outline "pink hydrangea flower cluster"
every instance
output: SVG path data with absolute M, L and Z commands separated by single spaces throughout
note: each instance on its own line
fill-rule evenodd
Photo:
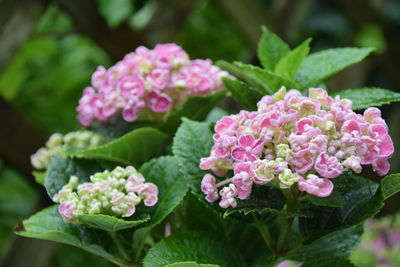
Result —
M 123 59 L 107 70 L 101 65 L 92 76 L 92 86 L 85 88 L 77 110 L 79 114 L 78 119 L 83 126 L 90 126 L 94 121 L 107 122 L 114 116 L 121 116 L 127 122 L 135 121 L 140 114 L 151 120 L 163 120 L 167 115 L 175 110 L 186 100 L 191 96 L 206 95 L 223 89 L 221 77 L 230 75 L 212 64 L 211 60 L 190 60 L 186 52 L 179 46 L 175 44 L 159 44 L 152 50 L 140 46 L 133 52 L 126 55 Z
M 238 199 L 244 200 L 250 197 L 253 184 L 263 185 L 270 183 L 284 189 L 295 185 L 301 191 L 321 197 L 330 196 L 334 186 L 330 179 L 340 176 L 347 169 L 360 173 L 363 165 L 371 164 L 376 172 L 382 176 L 389 172 L 389 160 L 394 150 L 393 143 L 388 133 L 388 128 L 381 116 L 380 110 L 376 108 L 368 108 L 363 115 L 355 113 L 352 109 L 352 103 L 349 99 L 331 98 L 322 88 L 310 88 L 308 98 L 296 90 L 287 91 L 283 86 L 274 96 L 264 96 L 257 104 L 258 110 L 253 112 L 242 111 L 238 114 L 224 117 L 215 124 L 214 144 L 209 157 L 201 158 L 200 169 L 205 170 L 212 170 L 214 174 L 206 173 L 200 186 L 208 201 L 213 202 L 221 198 L 219 204 L 222 208 L 236 207 Z M 228 175 L 232 177 L 218 182 L 216 177 Z
M 79 184 L 79 178 L 75 176 L 71 176 L 69 183 L 64 186 L 58 193 L 53 196 L 53 201 L 60 204 L 58 210 L 65 221 L 79 223 L 78 216 L 84 214 L 104 214 L 125 217 L 130 217 L 135 213 L 136 207 L 143 200 L 145 206 L 154 206 L 158 200 L 158 188 L 154 183 L 145 182 L 145 178 L 131 166 L 125 168 L 117 167 L 111 171 L 98 172 L 90 177 L 91 182 L 87 182 Z

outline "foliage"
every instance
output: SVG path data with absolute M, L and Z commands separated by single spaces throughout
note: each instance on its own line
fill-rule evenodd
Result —
M 113 140 L 104 145 L 83 151 L 73 152 L 66 156 L 54 156 L 45 174 L 36 172 L 35 177 L 40 181 L 44 178 L 44 185 L 51 198 L 60 191 L 73 175 L 78 175 L 80 182 L 87 182 L 90 175 L 118 166 L 135 166 L 144 177 L 158 187 L 158 203 L 151 207 L 138 207 L 133 216 L 126 218 L 115 217 L 108 214 L 80 214 L 78 223 L 65 221 L 60 215 L 57 206 L 48 207 L 23 222 L 23 226 L 17 230 L 17 234 L 27 237 L 49 240 L 75 246 L 104 258 L 117 265 L 175 266 L 272 266 L 283 260 L 294 260 L 308 266 L 353 266 L 348 259 L 361 238 L 364 222 L 378 213 L 383 206 L 383 201 L 400 191 L 399 174 L 388 175 L 381 182 L 377 183 L 347 171 L 333 180 L 335 187 L 333 194 L 325 198 L 309 195 L 292 188 L 280 188 L 275 183 L 267 186 L 256 185 L 250 199 L 240 199 L 236 206 L 225 210 L 203 200 L 201 181 L 206 173 L 198 167 L 202 157 L 208 156 L 213 143 L 213 127 L 216 120 L 229 113 L 216 106 L 226 95 L 226 90 L 209 96 L 192 98 L 162 124 L 144 122 L 118 127 L 118 121 L 92 129 L 107 133 Z M 218 65 L 232 74 L 236 79 L 223 78 L 225 86 L 238 104 L 249 110 L 255 110 L 257 102 L 262 96 L 276 93 L 283 86 L 304 91 L 309 87 L 318 85 L 345 68 L 359 62 L 373 51 L 369 48 L 335 48 L 309 54 L 311 39 L 306 40 L 293 49 L 279 37 L 265 27 L 257 51 L 262 68 L 240 62 L 229 63 L 222 60 Z M 345 89 L 334 94 L 353 100 L 354 109 L 362 109 L 400 101 L 399 94 L 381 88 L 367 87 L 358 89 Z M 110 2 L 100 1 L 101 12 L 111 27 L 116 27 L 126 19 L 133 8 L 132 1 L 124 1 L 127 10 L 115 10 Z M 2 76 L 0 82 L 12 84 L 12 78 L 32 56 L 27 51 L 16 64 L 15 71 Z M 18 83 L 9 89 L 1 93 L 18 104 L 19 86 L 25 78 L 17 77 Z M 220 25 L 221 37 L 216 32 L 214 38 L 223 38 L 230 35 L 227 25 Z M 87 68 L 78 75 L 67 72 L 71 77 L 80 76 L 83 80 L 76 81 L 75 85 L 88 78 Z M 233 39 L 233 47 L 243 47 L 240 39 Z M 203 6 L 199 12 L 211 13 L 214 17 L 213 11 Z M 65 94 L 71 93 L 67 85 L 60 85 Z M 66 123 L 60 130 L 74 127 L 74 123 Z M 189 35 L 182 38 L 182 42 L 192 42 Z M 234 58 L 231 51 L 226 51 L 226 58 Z M 69 65 L 62 61 L 60 72 Z M 196 14 L 192 14 L 192 20 L 198 19 Z M 50 47 L 54 44 L 43 42 Z M 52 105 L 61 104 L 55 101 Z

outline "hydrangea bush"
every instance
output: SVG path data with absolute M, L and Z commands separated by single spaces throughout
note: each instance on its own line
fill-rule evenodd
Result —
M 264 27 L 258 54 L 262 67 L 237 62 L 231 63 L 221 61 L 215 66 L 208 60 L 191 60 L 182 48 L 174 44 L 157 45 L 153 50 L 140 47 L 110 68 L 99 67 L 92 76 L 92 86 L 85 89 L 77 109 L 81 124 L 105 136 L 94 142 L 84 138 L 71 138 L 80 145 L 72 145 L 61 135 L 53 135 L 46 146 L 32 157 L 33 167 L 46 170 L 38 181 L 44 185 L 50 198 L 57 204 L 39 212 L 23 222 L 16 233 L 22 236 L 50 240 L 79 247 L 121 266 L 337 266 L 353 266 L 349 258 L 361 238 L 365 221 L 378 213 L 385 200 L 400 190 L 400 174 L 391 174 L 389 161 L 395 149 L 387 125 L 378 107 L 400 100 L 400 95 L 385 89 L 370 87 L 330 91 L 324 82 L 328 77 L 365 58 L 373 50 L 366 48 L 337 48 L 309 54 L 309 38 L 293 50 L 277 36 Z M 231 114 L 216 106 L 223 97 L 232 97 L 240 108 Z M 116 121 L 130 126 L 118 134 L 113 133 L 119 126 Z M 363 176 L 385 176 L 377 183 Z

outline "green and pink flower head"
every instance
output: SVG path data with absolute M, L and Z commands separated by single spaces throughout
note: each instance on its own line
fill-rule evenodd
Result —
M 211 170 L 214 174 L 208 173 L 204 177 L 200 186 L 208 202 L 220 200 L 219 205 L 223 208 L 236 207 L 238 199 L 249 199 L 254 184 L 262 185 L 273 183 L 283 189 L 295 186 L 301 191 L 321 197 L 326 197 L 331 194 L 334 186 L 331 180 L 339 176 L 347 169 L 360 174 L 363 165 L 371 165 L 376 172 L 382 176 L 388 173 L 390 166 L 388 160 L 392 155 L 394 150 L 393 143 L 388 133 L 388 128 L 381 116 L 380 110 L 376 108 L 368 108 L 363 115 L 355 113 L 352 109 L 352 103 L 349 99 L 332 98 L 322 88 L 310 88 L 308 98 L 296 90 L 288 91 L 283 87 L 272 96 L 264 96 L 257 104 L 258 110 L 253 112 L 242 111 L 238 114 L 224 117 L 215 124 L 214 144 L 209 156 L 201 159 L 200 168 L 204 170 Z M 220 178 L 227 175 L 232 176 L 228 179 Z
M 101 65 L 92 76 L 92 86 L 85 88 L 77 109 L 78 113 L 78 119 L 82 125 L 89 126 L 95 121 L 105 123 L 115 116 L 121 116 L 127 122 L 135 121 L 140 114 L 151 120 L 163 120 L 169 114 L 179 108 L 182 103 L 192 96 L 206 95 L 223 89 L 221 77 L 230 75 L 212 64 L 211 60 L 190 60 L 186 52 L 179 46 L 175 44 L 159 44 L 152 50 L 139 46 L 135 51 L 125 56 L 123 60 L 118 62 L 107 70 Z
M 44 170 L 48 168 L 51 161 L 51 157 L 57 155 L 61 156 L 67 154 L 67 152 L 73 150 L 75 151 L 93 148 L 100 145 L 105 143 L 107 141 L 105 137 L 99 134 L 90 131 L 83 130 L 77 131 L 70 132 L 64 135 L 59 133 L 55 133 L 51 135 L 46 143 L 45 147 L 40 148 L 36 153 L 31 156 L 31 163 L 33 167 L 37 170 Z
M 154 183 L 145 182 L 145 178 L 131 166 L 124 168 L 118 167 L 111 171 L 100 172 L 90 176 L 90 182 L 87 182 L 79 184 L 79 178 L 75 176 L 71 176 L 69 183 L 64 186 L 58 193 L 53 196 L 53 201 L 60 204 L 58 210 L 65 221 L 70 222 L 79 222 L 78 216 L 85 214 L 103 214 L 122 217 L 130 217 L 136 212 L 136 206 L 143 202 L 145 206 L 154 206 L 158 200 L 158 188 Z

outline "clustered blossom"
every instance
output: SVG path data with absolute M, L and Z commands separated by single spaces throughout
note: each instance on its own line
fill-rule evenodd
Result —
M 219 205 L 223 208 L 236 207 L 238 199 L 246 199 L 250 197 L 253 185 L 264 185 L 270 183 L 283 189 L 297 186 L 299 190 L 321 197 L 330 196 L 334 186 L 330 179 L 340 176 L 347 169 L 360 174 L 363 165 L 372 164 L 374 170 L 381 176 L 386 174 L 389 170 L 388 158 L 392 156 L 394 150 L 393 143 L 388 133 L 388 128 L 381 116 L 380 110 L 376 108 L 369 108 L 361 115 L 352 111 L 352 103 L 349 99 L 331 98 L 322 88 L 310 88 L 308 98 L 296 90 L 287 91 L 283 86 L 275 95 L 263 97 L 257 104 L 258 110 L 253 112 L 242 111 L 238 114 L 224 117 L 215 124 L 214 144 L 209 157 L 201 158 L 200 169 L 205 170 L 212 170 L 214 174 L 206 173 L 200 186 L 208 201 L 213 202 L 221 198 Z M 216 176 L 233 176 L 218 183 Z
M 190 60 L 186 52 L 179 46 L 175 44 L 159 44 L 152 50 L 139 46 L 135 51 L 127 55 L 120 61 L 108 69 L 100 66 L 92 76 L 92 86 L 85 88 L 77 110 L 79 114 L 78 119 L 82 125 L 89 126 L 95 121 L 105 123 L 115 116 L 121 116 L 127 122 L 135 121 L 140 114 L 151 120 L 162 120 L 170 113 L 178 108 L 186 100 L 191 96 L 206 95 L 221 90 L 223 86 L 221 76 L 229 76 L 227 72 L 221 70 L 212 64 L 211 60 Z
M 98 146 L 102 144 L 106 141 L 103 136 L 90 131 L 75 131 L 64 135 L 57 133 L 52 134 L 46 143 L 45 147 L 40 148 L 36 153 L 31 156 L 31 163 L 34 168 L 38 170 L 42 170 L 47 169 L 50 163 L 51 156 L 58 155 L 62 155 L 71 150 L 78 150 L 92 148 Z
M 77 216 L 85 214 L 102 214 L 125 217 L 130 217 L 135 213 L 137 205 L 143 201 L 145 206 L 154 206 L 158 200 L 158 188 L 154 183 L 145 182 L 145 178 L 131 166 L 125 168 L 117 167 L 111 171 L 100 172 L 90 176 L 90 182 L 86 182 L 79 184 L 79 178 L 75 176 L 71 176 L 69 183 L 64 186 L 58 193 L 53 196 L 53 201 L 60 204 L 58 208 L 59 212 L 65 221 L 79 223 Z

